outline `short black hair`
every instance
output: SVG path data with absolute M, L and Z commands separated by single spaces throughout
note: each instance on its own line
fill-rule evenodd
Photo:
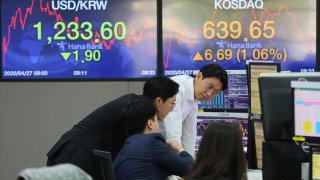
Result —
M 149 119 L 154 119 L 157 109 L 154 104 L 153 101 L 142 96 L 137 96 L 136 98 L 131 101 L 122 109 L 121 118 L 121 122 L 124 127 L 129 135 L 142 133 L 144 130 Z
M 160 76 L 156 76 L 152 78 L 151 78 L 145 82 L 143 89 L 143 94 L 145 97 L 150 99 L 153 100 L 158 97 L 161 97 L 163 101 L 165 101 L 169 98 L 172 97 L 178 93 L 179 89 L 179 84 L 167 77 Z
M 228 84 L 227 72 L 219 65 L 217 64 L 210 64 L 205 66 L 200 69 L 200 72 L 202 72 L 203 78 L 208 78 L 213 77 L 217 78 L 221 81 L 222 85 L 223 85 L 222 90 L 225 90 L 227 88 Z

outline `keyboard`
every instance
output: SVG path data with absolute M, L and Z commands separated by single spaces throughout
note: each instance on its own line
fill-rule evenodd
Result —
M 258 169 L 248 169 L 247 172 L 248 180 L 262 180 L 262 171 Z

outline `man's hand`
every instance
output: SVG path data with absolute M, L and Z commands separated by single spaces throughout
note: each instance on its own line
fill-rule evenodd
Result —
M 182 148 L 182 147 L 177 141 L 173 140 L 167 140 L 166 142 L 168 146 L 169 144 L 169 147 L 179 154 L 180 153 L 185 150 Z

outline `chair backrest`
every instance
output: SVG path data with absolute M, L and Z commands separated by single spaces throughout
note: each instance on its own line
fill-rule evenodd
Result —
M 115 180 L 112 164 L 112 162 L 111 153 L 106 151 L 98 150 L 93 150 L 93 154 L 97 157 L 98 157 L 101 169 L 101 173 L 102 173 L 103 180 Z
M 17 180 L 58 180 L 56 179 L 62 180 L 67 179 L 88 180 L 92 180 L 92 177 L 89 175 L 84 171 L 75 165 L 66 163 L 67 164 L 60 164 L 52 166 L 47 167 L 43 167 L 27 168 L 21 171 L 18 176 Z

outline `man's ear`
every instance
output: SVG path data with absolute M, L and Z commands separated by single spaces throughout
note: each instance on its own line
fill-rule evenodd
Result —
M 197 73 L 196 77 L 198 80 L 203 78 L 202 72 L 198 72 L 200 73 Z
M 151 130 L 153 129 L 153 124 L 151 119 L 150 118 L 147 122 L 147 128 Z
M 156 99 L 155 97 L 155 101 L 154 99 L 156 107 L 158 107 L 160 105 L 162 105 L 160 104 L 164 102 L 163 101 L 161 97 L 157 97 Z

